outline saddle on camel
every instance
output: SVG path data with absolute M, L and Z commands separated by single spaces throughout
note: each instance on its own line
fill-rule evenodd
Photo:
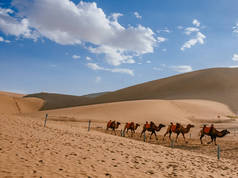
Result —
M 218 145 L 216 143 L 216 137 L 223 137 L 228 134 L 230 133 L 227 129 L 223 130 L 220 133 L 219 131 L 215 129 L 213 124 L 212 123 L 210 127 L 206 127 L 208 126 L 204 125 L 201 131 L 200 132 L 201 136 L 200 137 L 201 144 L 203 144 L 202 139 L 205 135 L 206 135 L 210 136 L 211 140 L 211 141 L 206 144 L 209 144 L 213 142 L 216 144 L 214 145 Z
M 158 139 L 156 133 L 157 132 L 161 130 L 161 128 L 162 128 L 166 126 L 162 124 L 159 124 L 159 126 L 157 126 L 154 124 L 155 123 L 151 121 L 150 124 L 146 121 L 146 124 L 144 124 L 143 129 L 140 136 L 141 137 L 143 133 L 145 133 L 147 131 L 151 132 L 150 138 L 150 140 L 153 134 L 154 134 L 156 138 L 157 141 Z
M 166 133 L 164 135 L 163 140 L 164 140 L 166 135 L 169 133 L 169 138 L 171 141 L 171 135 L 172 133 L 176 133 L 177 134 L 176 138 L 176 142 L 177 142 L 179 134 L 181 133 L 183 136 L 185 143 L 188 143 L 185 138 L 185 135 L 183 135 L 187 133 L 191 130 L 190 129 L 194 127 L 194 125 L 190 124 L 189 124 L 185 127 L 184 128 L 181 124 L 177 123 L 176 124 L 175 126 L 172 122 L 171 122 L 167 129 Z
M 131 138 L 133 135 L 134 132 L 135 134 L 135 130 L 141 125 L 137 123 L 136 124 L 133 122 L 129 122 L 131 123 L 126 123 L 125 128 L 124 126 L 124 131 L 123 131 L 125 134 L 125 130 L 127 134 L 129 129 L 130 131 L 131 129 Z
M 114 131 L 115 135 L 116 134 L 115 130 L 119 127 L 120 123 L 121 122 L 116 122 L 115 120 L 113 121 L 109 120 L 107 124 L 106 130 L 110 129 L 109 128 L 113 129 L 111 130 Z

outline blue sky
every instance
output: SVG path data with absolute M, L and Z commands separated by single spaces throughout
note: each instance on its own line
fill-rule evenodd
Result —
M 116 90 L 137 84 L 182 73 L 206 68 L 221 67 L 233 67 L 238 66 L 238 0 L 201 0 L 197 1 L 185 0 L 176 1 L 172 0 L 150 0 L 146 1 L 130 0 L 113 1 L 109 0 L 85 1 L 53 0 L 19 0 L 7 1 L 0 0 L 0 90 L 22 93 L 50 92 L 80 95 L 91 93 Z

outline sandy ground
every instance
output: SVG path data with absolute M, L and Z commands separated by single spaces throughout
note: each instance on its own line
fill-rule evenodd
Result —
M 0 177 L 5 177 L 9 176 L 16 177 L 107 177 L 238 177 L 238 166 L 236 157 L 222 158 L 219 162 L 214 155 L 209 155 L 210 151 L 215 149 L 214 146 L 207 146 L 198 153 L 192 149 L 170 148 L 165 145 L 152 144 L 112 135 L 103 133 L 92 128 L 89 133 L 86 127 L 87 123 L 75 123 L 69 122 L 66 124 L 62 122 L 49 121 L 46 128 L 43 127 L 43 118 L 34 118 L 12 115 L 0 115 L 1 124 L 0 141 Z M 93 126 L 99 125 L 95 122 Z

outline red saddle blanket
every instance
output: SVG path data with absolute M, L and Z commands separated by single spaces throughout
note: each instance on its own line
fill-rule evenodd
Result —
M 171 129 L 174 133 L 176 130 L 176 125 L 172 125 L 171 128 Z
M 212 127 L 207 127 L 203 128 L 204 133 L 209 133 L 211 128 Z

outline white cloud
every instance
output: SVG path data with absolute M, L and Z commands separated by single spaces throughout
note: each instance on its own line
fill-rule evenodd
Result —
M 199 28 L 193 27 L 189 27 L 184 29 L 186 35 L 191 35 L 193 32 L 197 35 L 193 36 L 193 38 L 185 42 L 180 49 L 183 51 L 187 48 L 190 48 L 198 43 L 203 44 L 204 44 L 204 40 L 206 37 L 205 35 L 201 33 Z M 198 20 L 194 19 L 196 20 L 193 20 L 193 24 L 198 27 L 200 26 L 200 22 L 199 24 Z
M 97 76 L 95 82 L 97 83 L 101 82 L 102 78 L 99 76 Z
M 148 64 L 152 62 L 149 60 L 147 60 L 146 63 L 148 63 Z
M 37 33 L 32 31 L 29 26 L 29 23 L 28 19 L 24 18 L 20 19 L 22 20 L 17 20 L 11 16 L 9 15 L 13 13 L 14 12 L 10 9 L 6 9 L 0 8 L 0 30 L 6 34 L 9 35 L 13 35 L 17 37 L 20 37 L 36 39 L 37 37 Z
M 10 43 L 10 41 L 9 40 L 5 40 L 4 38 L 0 36 L 0 42 Z
M 178 29 L 181 30 L 185 27 L 182 26 L 177 26 Z
M 129 55 L 125 55 L 125 51 L 124 50 L 120 50 L 109 46 L 106 46 L 102 45 L 102 46 L 95 48 L 90 47 L 89 49 L 92 53 L 99 54 L 104 54 L 106 59 L 107 63 L 112 65 L 117 66 L 123 63 L 129 63 L 131 64 L 136 62 L 131 58 L 134 56 Z
M 90 69 L 94 70 L 98 70 L 109 71 L 115 73 L 121 73 L 128 74 L 132 76 L 134 76 L 134 74 L 133 70 L 129 69 L 121 68 L 116 68 L 110 69 L 112 68 L 105 68 L 100 66 L 95 63 L 88 63 L 87 65 Z
M 157 39 L 159 43 L 164 42 L 167 40 L 166 38 L 158 36 Z
M 78 55 L 73 55 L 72 58 L 75 59 L 79 59 L 81 57 Z
M 192 23 L 194 24 L 192 25 L 196 25 L 194 26 L 198 27 L 200 26 L 200 22 L 196 19 L 194 19 Z
M 90 69 L 95 70 L 103 70 L 105 69 L 99 66 L 95 63 L 88 63 L 87 65 Z
M 143 16 L 139 16 L 141 15 L 137 12 L 134 12 L 135 17 L 139 19 L 143 18 L 141 17 Z
M 178 66 L 171 66 L 170 68 L 175 71 L 180 73 L 191 72 L 192 71 L 192 67 L 188 65 L 180 65 Z
M 238 68 L 238 65 L 232 65 L 234 66 L 229 66 L 229 68 Z
M 185 34 L 188 35 L 189 35 L 193 32 L 198 32 L 200 30 L 197 28 L 193 27 L 189 27 L 185 29 Z
M 166 52 L 168 50 L 165 48 L 161 50 L 164 52 Z
M 234 33 L 238 33 L 238 23 L 233 27 L 231 28 L 233 29 L 232 32 Z
M 161 33 L 162 32 L 167 33 L 171 33 L 171 32 L 167 27 L 163 28 L 165 29 L 157 30 L 157 33 Z
M 153 70 L 160 71 L 164 70 L 163 69 L 159 67 L 153 67 Z
M 88 61 L 92 60 L 91 57 L 88 56 L 87 55 L 86 60 L 90 60 Z
M 7 14 L 7 17 L 0 15 L 0 28 L 4 33 L 27 38 L 38 38 L 39 36 L 47 38 L 57 43 L 64 45 L 73 45 L 82 44 L 82 42 L 87 42 L 90 46 L 92 43 L 97 54 L 102 54 L 106 56 L 106 61 L 112 65 L 119 65 L 123 63 L 132 63 L 135 61 L 131 58 L 148 53 L 153 53 L 157 41 L 154 36 L 154 32 L 150 28 L 139 25 L 135 27 L 131 26 L 125 27 L 118 23 L 118 18 L 123 15 L 119 13 L 115 13 L 108 17 L 101 8 L 98 8 L 95 2 L 81 2 L 77 4 L 68 0 L 48 0 L 32 1 L 28 2 L 27 0 L 14 0 L 12 4 L 19 11 L 17 19 Z M 116 56 L 116 59 L 111 57 Z
M 238 61 L 238 54 L 233 54 L 232 60 L 234 61 Z

